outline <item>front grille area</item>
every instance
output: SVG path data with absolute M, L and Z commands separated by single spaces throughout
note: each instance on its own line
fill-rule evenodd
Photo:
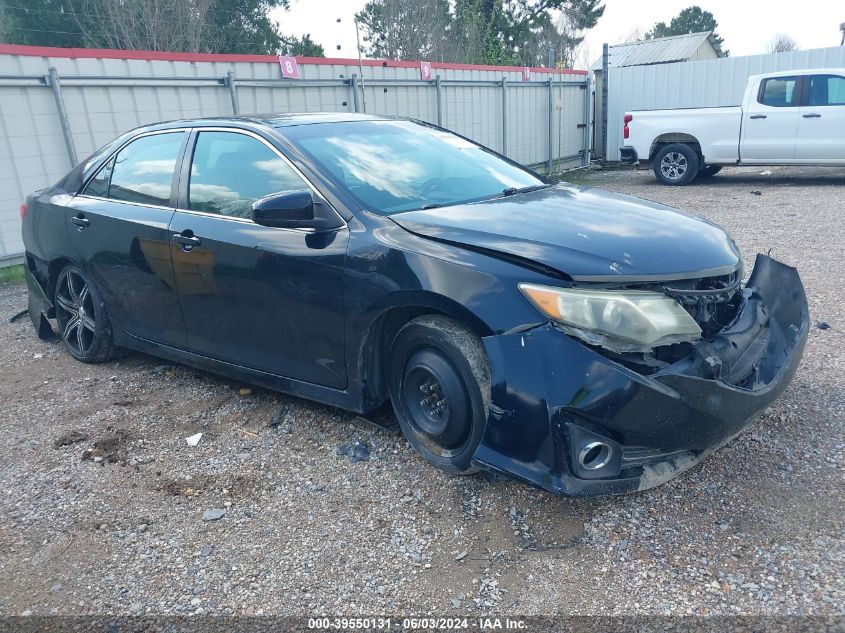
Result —
M 741 270 L 727 275 L 671 282 L 663 286 L 662 290 L 681 304 L 693 317 L 702 329 L 703 338 L 711 338 L 734 318 L 741 301 Z

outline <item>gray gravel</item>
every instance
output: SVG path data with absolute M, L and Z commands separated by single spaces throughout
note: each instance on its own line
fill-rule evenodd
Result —
M 107 365 L 87 366 L 74 362 L 59 346 L 38 341 L 28 321 L 0 324 L 0 569 L 0 615 L 124 613 L 347 614 L 463 613 L 574 614 L 845 614 L 843 475 L 845 471 L 845 356 L 842 282 L 845 235 L 845 170 L 776 170 L 768 177 L 755 170 L 729 169 L 708 183 L 684 188 L 658 187 L 649 171 L 581 173 L 577 178 L 687 209 L 725 226 L 741 246 L 749 272 L 756 252 L 765 251 L 798 266 L 807 289 L 813 319 L 830 323 L 830 329 L 812 328 L 803 363 L 792 386 L 758 422 L 701 465 L 655 490 L 614 498 L 571 500 L 491 477 L 450 478 L 428 467 L 398 434 L 389 410 L 376 417 L 390 428 L 381 430 L 344 412 L 240 384 L 138 354 Z M 8 317 L 26 306 L 23 287 L 0 287 L 0 313 Z M 193 448 L 184 439 L 201 431 L 201 442 Z

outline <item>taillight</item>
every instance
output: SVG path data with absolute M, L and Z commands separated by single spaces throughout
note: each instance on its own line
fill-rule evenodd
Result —
M 28 206 L 26 203 L 22 203 L 19 208 L 20 216 L 22 220 L 24 219 L 26 215 L 28 210 Z
M 628 125 L 634 117 L 630 114 L 625 114 L 624 117 L 623 138 L 628 140 L 630 132 Z

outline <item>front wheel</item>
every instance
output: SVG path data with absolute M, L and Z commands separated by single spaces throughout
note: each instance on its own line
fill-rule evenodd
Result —
M 56 285 L 54 301 L 60 336 L 66 348 L 75 359 L 87 363 L 97 363 L 107 361 L 119 356 L 121 350 L 113 344 L 111 324 L 106 304 L 98 287 L 76 266 L 68 265 L 59 274 Z
M 699 157 L 695 150 L 689 145 L 681 143 L 673 143 L 661 147 L 655 155 L 653 163 L 653 170 L 657 178 L 662 184 L 671 185 L 687 185 L 698 175 L 699 167 Z
M 490 377 L 488 360 L 481 339 L 455 320 L 439 315 L 426 315 L 415 319 L 401 329 L 394 340 L 390 355 L 390 396 L 399 425 L 409 442 L 425 459 L 443 471 L 453 474 L 467 474 L 475 471 L 470 461 L 482 438 L 490 402 Z

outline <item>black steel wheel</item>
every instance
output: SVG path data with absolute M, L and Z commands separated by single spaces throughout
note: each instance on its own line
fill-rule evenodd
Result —
M 112 359 L 119 354 L 119 349 L 113 344 L 111 326 L 106 305 L 98 288 L 79 268 L 73 265 L 67 265 L 59 274 L 55 288 L 54 303 L 60 336 L 66 348 L 75 359 L 88 363 L 97 363 Z
M 427 315 L 413 320 L 399 331 L 391 349 L 390 394 L 399 425 L 407 439 L 424 458 L 442 470 L 455 474 L 474 472 L 471 459 L 481 440 L 489 410 L 490 390 L 489 366 L 482 343 L 476 335 L 455 320 L 437 315 Z
M 661 183 L 669 185 L 687 185 L 699 174 L 699 156 L 692 146 L 682 143 L 673 143 L 661 147 L 654 156 L 653 165 L 653 170 L 657 178 Z

